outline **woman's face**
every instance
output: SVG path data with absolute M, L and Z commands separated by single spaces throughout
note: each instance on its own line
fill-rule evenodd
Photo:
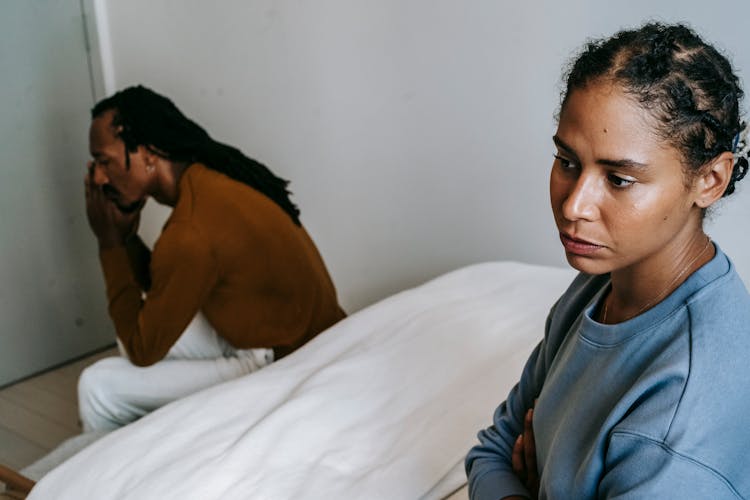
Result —
M 688 186 L 679 152 L 656 135 L 652 118 L 642 107 L 625 95 L 618 86 L 607 83 L 595 83 L 570 93 L 561 111 L 559 125 L 554 139 L 556 151 L 550 177 L 550 197 L 555 220 L 568 261 L 572 267 L 589 274 L 601 274 L 641 265 L 654 270 L 669 262 L 701 227 L 701 209 L 694 204 L 694 189 Z

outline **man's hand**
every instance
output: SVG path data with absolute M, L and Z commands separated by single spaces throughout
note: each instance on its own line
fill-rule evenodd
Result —
M 514 445 L 512 453 L 512 466 L 515 473 L 521 480 L 529 491 L 531 495 L 532 499 L 537 499 L 539 490 L 539 479 L 536 458 L 535 441 L 533 431 L 533 407 L 527 411 L 524 421 L 524 430 L 518 437 Z
M 138 225 L 142 206 L 130 213 L 124 213 L 110 200 L 105 197 L 101 188 L 93 183 L 93 162 L 89 162 L 84 180 L 87 217 L 91 228 L 98 240 L 100 248 L 107 248 L 124 245 L 128 237 L 136 232 Z

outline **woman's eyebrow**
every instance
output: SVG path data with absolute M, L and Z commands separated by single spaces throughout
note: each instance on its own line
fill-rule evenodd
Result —
M 598 159 L 597 163 L 602 165 L 614 167 L 623 169 L 642 170 L 647 169 L 648 165 L 644 163 L 639 162 L 626 158 L 622 159 L 615 160 L 609 159 Z
M 568 145 L 561 139 L 556 135 L 554 135 L 552 139 L 556 146 L 560 149 L 574 157 L 577 158 L 577 156 L 574 151 L 573 148 Z
M 596 160 L 596 163 L 601 165 L 619 168 L 638 170 L 643 170 L 647 168 L 648 164 L 636 161 L 628 158 L 616 159 L 601 158 Z M 572 147 L 568 145 L 556 135 L 553 135 L 553 141 L 557 147 L 573 157 L 577 160 L 577 156 Z

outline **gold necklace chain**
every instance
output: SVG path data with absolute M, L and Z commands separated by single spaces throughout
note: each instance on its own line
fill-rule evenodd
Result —
M 663 298 L 669 292 L 671 288 L 698 260 L 706 251 L 709 247 L 711 241 L 710 237 L 706 236 L 706 243 L 702 249 L 668 284 L 655 298 L 648 302 L 635 313 L 634 317 L 639 315 Z M 606 320 L 608 308 L 608 301 L 605 297 L 601 323 L 606 324 Z

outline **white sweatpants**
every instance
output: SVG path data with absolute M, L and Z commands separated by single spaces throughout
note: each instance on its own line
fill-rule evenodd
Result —
M 215 332 L 203 315 L 198 313 L 163 360 L 149 367 L 136 367 L 125 356 L 105 358 L 85 369 L 80 377 L 78 385 L 79 410 L 84 432 L 113 430 L 125 425 L 170 402 L 203 389 L 255 371 L 273 362 L 273 351 L 269 349 L 236 350 Z

